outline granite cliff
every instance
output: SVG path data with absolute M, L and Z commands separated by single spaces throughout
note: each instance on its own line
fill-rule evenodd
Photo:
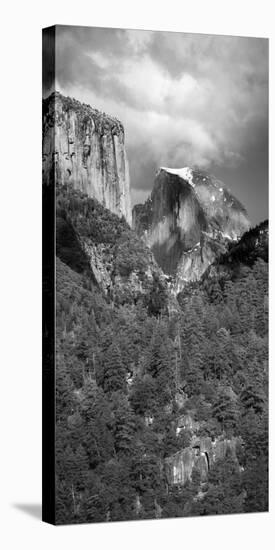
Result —
M 124 129 L 120 121 L 85 104 L 55 92 L 43 101 L 43 183 L 51 183 L 54 174 L 56 183 L 62 185 L 66 184 L 98 200 L 101 204 L 120 217 L 124 217 L 131 226 L 130 185 L 129 171 L 125 145 L 125 138 Z
M 182 169 L 161 168 L 157 173 L 151 195 L 144 205 L 136 205 L 133 209 L 133 226 L 137 233 L 152 250 L 157 262 L 166 274 L 172 276 L 176 292 L 180 291 L 186 282 L 198 280 L 213 261 L 221 254 L 226 252 L 228 243 L 236 241 L 250 226 L 246 211 L 239 201 L 232 195 L 220 181 L 204 172 L 186 167 Z
M 183 485 L 188 481 L 192 480 L 192 473 L 195 467 L 199 470 L 202 483 L 207 481 L 209 471 L 217 460 L 224 460 L 229 451 L 237 462 L 236 451 L 237 445 L 241 443 L 240 438 L 235 437 L 230 439 L 219 436 L 213 440 L 209 437 L 193 438 L 192 445 L 179 451 L 173 455 L 166 458 L 164 462 L 167 480 L 170 485 Z

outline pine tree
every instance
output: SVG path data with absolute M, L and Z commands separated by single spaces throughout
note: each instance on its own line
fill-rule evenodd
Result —
M 211 515 L 222 514 L 241 513 L 244 511 L 245 491 L 244 491 L 242 479 L 237 462 L 233 458 L 229 452 L 223 460 L 219 460 L 209 472 L 208 484 L 208 488 L 206 493 L 202 500 L 195 502 L 192 507 L 192 514 L 197 515 Z
M 236 426 L 238 414 L 237 406 L 235 402 L 229 394 L 225 388 L 220 388 L 217 394 L 217 396 L 213 404 L 213 416 L 221 423 L 223 431 L 226 430 L 232 430 Z
M 150 375 L 146 374 L 143 378 L 136 378 L 132 386 L 130 394 L 130 401 L 134 411 L 136 414 L 143 415 L 146 413 L 153 413 L 156 403 L 158 390 L 156 382 Z
M 244 409 L 248 409 L 252 408 L 257 413 L 261 413 L 264 407 L 265 397 L 263 391 L 259 388 L 251 381 L 247 380 L 247 381 L 240 395 L 241 402 Z
M 65 361 L 64 355 L 59 352 L 57 353 L 56 376 L 56 412 L 57 422 L 64 420 L 72 411 L 74 406 L 72 393 L 73 393 L 74 386 L 68 371 Z
M 114 415 L 114 421 L 113 428 L 114 440 L 115 448 L 117 453 L 122 453 L 127 456 L 132 450 L 132 446 L 135 429 L 135 418 L 131 409 L 128 402 L 127 398 L 120 392 L 115 393 L 117 394 L 113 394 L 112 403 L 112 408 Z
M 176 371 L 175 364 L 175 352 L 173 344 L 168 338 L 163 326 L 158 324 L 151 340 L 146 365 L 146 370 L 148 374 L 152 376 L 156 383 L 158 391 L 157 400 L 160 405 L 164 405 L 170 402 L 175 391 L 175 375 Z
M 123 364 L 120 352 L 116 344 L 111 344 L 107 350 L 104 361 L 103 374 L 103 388 L 105 392 L 114 392 L 119 390 L 126 391 L 126 372 L 125 367 Z
M 188 395 L 199 394 L 201 389 L 201 384 L 203 383 L 204 373 L 207 377 L 207 365 L 205 362 L 205 354 L 204 354 L 207 341 L 204 333 L 203 326 L 202 311 L 199 311 L 203 304 L 202 299 L 195 295 L 186 311 L 181 323 L 181 346 L 183 363 L 184 363 L 182 371 L 184 374 L 185 387 Z

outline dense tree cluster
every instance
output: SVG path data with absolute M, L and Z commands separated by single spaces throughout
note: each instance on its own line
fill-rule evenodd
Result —
M 67 239 L 68 247 L 73 246 L 75 262 L 66 261 L 71 252 L 63 247 L 56 264 L 57 303 L 56 316 L 56 457 L 57 523 L 113 521 L 147 518 L 264 511 L 268 509 L 268 389 L 268 310 L 268 265 L 260 256 L 249 266 L 240 264 L 237 275 L 225 279 L 206 277 L 202 283 L 190 286 L 179 298 L 178 308 L 169 313 L 156 282 L 156 291 L 147 303 L 139 301 L 135 304 L 116 305 L 107 301 L 94 283 L 75 240 Z M 202 482 L 199 472 L 194 470 L 191 481 L 184 486 L 169 485 L 164 466 L 165 458 L 190 445 L 191 434 L 186 430 L 178 434 L 176 428 L 179 417 L 190 412 L 197 423 L 199 435 L 214 438 L 222 434 L 228 438 L 239 436 L 242 442 L 237 453 L 238 461 L 229 453 L 210 470 L 207 482 Z M 105 228 L 110 239 L 123 239 L 122 251 L 117 257 L 118 269 L 127 270 L 133 257 L 128 253 L 129 229 L 123 234 L 124 222 L 115 219 L 115 228 Z M 82 201 L 83 217 L 76 217 L 76 223 L 90 224 L 86 210 L 94 206 L 76 195 L 75 200 Z M 65 220 L 74 207 L 71 201 L 61 219 Z M 63 220 L 61 230 L 70 231 Z M 100 238 L 94 221 L 95 238 Z M 142 257 L 137 260 L 142 267 Z

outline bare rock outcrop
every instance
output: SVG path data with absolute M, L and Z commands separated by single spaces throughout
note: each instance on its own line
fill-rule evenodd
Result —
M 71 185 L 73 189 L 81 191 L 91 197 L 96 199 L 105 207 L 120 217 L 124 217 L 131 226 L 130 181 L 128 164 L 125 146 L 125 138 L 124 129 L 120 121 L 87 105 L 56 92 L 43 101 L 43 183 L 48 184 L 55 178 L 56 183 L 60 185 Z
M 151 195 L 144 205 L 136 205 L 133 209 L 133 226 L 137 233 L 151 249 L 158 263 L 165 273 L 173 277 L 175 291 L 179 292 L 187 282 L 198 280 L 210 264 L 222 253 L 226 251 L 228 242 L 236 241 L 250 226 L 246 211 L 239 201 L 232 195 L 220 181 L 206 173 L 186 167 L 181 169 L 160 168 L 156 175 L 154 186 Z
M 168 457 L 164 461 L 165 470 L 168 483 L 171 485 L 183 485 L 192 479 L 192 474 L 194 467 L 198 468 L 202 481 L 207 481 L 208 472 L 216 461 L 224 459 L 228 450 L 237 461 L 236 454 L 236 447 L 241 438 L 235 437 L 230 439 L 219 437 L 213 440 L 209 437 L 203 437 L 201 438 L 195 438 L 190 446 Z

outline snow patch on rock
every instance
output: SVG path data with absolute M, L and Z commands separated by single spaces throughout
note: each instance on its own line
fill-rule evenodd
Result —
M 178 175 L 180 177 L 184 180 L 188 182 L 192 187 L 194 187 L 193 176 L 193 172 L 191 168 L 189 167 L 180 168 L 176 169 L 165 167 L 161 167 L 160 169 L 172 174 Z

